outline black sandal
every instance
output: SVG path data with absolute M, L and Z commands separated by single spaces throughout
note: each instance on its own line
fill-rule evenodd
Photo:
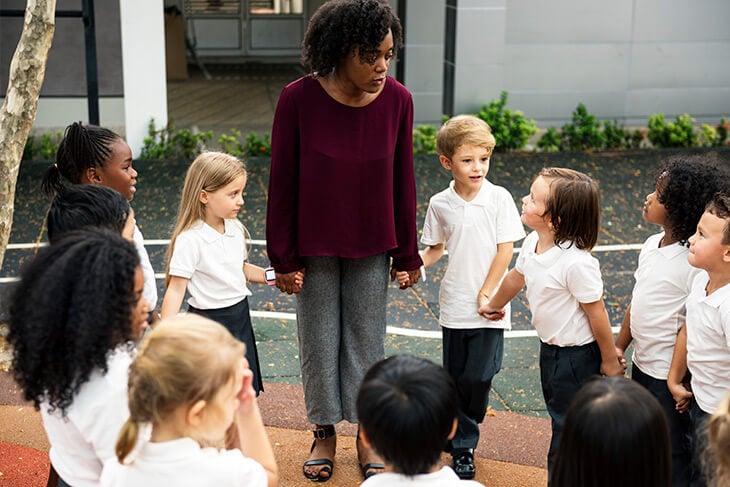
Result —
M 333 461 L 325 458 L 306 460 L 303 465 L 303 475 L 309 480 L 315 482 L 326 482 L 332 477 L 333 469 Z M 310 451 L 310 453 L 313 451 L 317 440 L 323 440 L 332 437 L 336 435 L 335 427 L 331 425 L 329 426 L 317 428 L 312 431 L 315 439 L 312 444 Z M 323 466 L 315 476 L 306 472 L 305 467 Z M 328 474 L 326 477 L 320 476 L 323 472 Z
M 361 470 L 364 480 L 366 480 L 373 476 L 383 472 L 386 466 L 382 463 L 376 462 L 371 462 L 364 465 L 360 465 Z M 360 443 L 362 442 L 360 435 L 360 428 L 358 424 L 357 437 L 357 442 Z M 358 461 L 360 454 L 360 450 L 358 446 Z M 375 470 L 381 470 L 376 472 Z
M 385 470 L 385 465 L 381 463 L 372 462 L 361 466 L 362 475 L 363 475 L 365 481 L 371 477 L 380 473 Z M 380 470 L 380 472 L 373 471 L 375 470 Z

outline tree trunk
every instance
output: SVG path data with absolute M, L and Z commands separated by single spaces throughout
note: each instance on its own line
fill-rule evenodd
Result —
M 46 63 L 55 28 L 55 0 L 27 0 L 23 31 L 10 65 L 8 88 L 4 102 L 0 111 L 0 267 L 2 265 L 12 226 L 15 190 L 20 163 L 25 143 L 35 118 L 40 90 L 44 79 Z

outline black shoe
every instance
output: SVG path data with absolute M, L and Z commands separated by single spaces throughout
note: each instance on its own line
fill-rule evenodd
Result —
M 452 467 L 459 478 L 465 480 L 475 478 L 475 467 L 473 455 L 472 451 L 463 451 L 458 453 L 453 453 L 453 462 Z

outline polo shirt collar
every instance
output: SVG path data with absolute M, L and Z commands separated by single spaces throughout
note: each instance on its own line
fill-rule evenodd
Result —
M 480 206 L 485 207 L 489 205 L 488 193 L 494 185 L 485 178 L 482 183 L 479 193 L 471 201 L 467 202 L 460 197 L 456 192 L 454 188 L 455 183 L 453 179 L 449 185 L 448 202 L 452 209 L 463 207 L 468 205 L 475 206 Z
M 223 236 L 230 237 L 236 237 L 234 222 L 230 220 L 226 219 L 224 222 L 224 234 L 221 234 L 214 229 L 206 223 L 202 221 L 199 222 L 200 228 L 200 234 L 203 239 L 206 243 L 211 243 L 220 240 Z
M 657 246 L 654 250 L 660 253 L 664 257 L 669 260 L 681 255 L 686 255 L 687 247 L 683 246 L 678 241 L 670 245 L 662 247 L 658 247 L 659 243 L 661 239 L 657 242 Z
M 727 284 L 708 296 L 704 296 L 703 300 L 706 304 L 715 308 L 718 308 L 730 298 L 730 284 Z M 704 281 L 705 283 L 705 289 L 709 281 L 709 275 Z

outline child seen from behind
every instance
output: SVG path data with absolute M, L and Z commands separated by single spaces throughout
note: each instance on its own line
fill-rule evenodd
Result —
M 439 299 L 440 313 L 439 320 L 443 334 L 443 365 L 455 381 L 459 397 L 458 429 L 450 444 L 454 469 L 460 478 L 473 478 L 475 474 L 473 452 L 479 442 L 479 426 L 485 416 L 491 384 L 502 363 L 504 329 L 510 329 L 509 308 L 501 320 L 491 321 L 478 313 L 479 306 L 486 303 L 505 275 L 513 254 L 513 242 L 522 239 L 525 235 L 513 198 L 505 188 L 495 185 L 486 179 L 495 140 L 488 125 L 482 120 L 470 115 L 461 115 L 448 120 L 436 135 L 440 164 L 452 173 L 453 179 L 449 187 L 430 199 L 421 240 L 427 247 L 422 253 L 425 268 L 433 265 L 448 250 L 448 266 L 440 286 Z M 408 280 L 408 273 L 398 273 L 399 283 Z
M 367 479 L 362 485 L 367 487 L 412 485 L 425 487 L 472 486 L 483 485 L 474 481 L 460 480 L 449 467 L 439 468 L 440 455 L 448 440 L 456 434 L 458 403 L 456 386 L 448 373 L 437 365 L 423 358 L 405 355 L 396 355 L 381 361 L 372 366 L 365 376 L 359 391 L 356 404 L 361 427 L 361 440 L 374 449 L 386 461 L 386 472 Z
M 624 370 L 617 355 L 607 312 L 603 300 L 603 285 L 598 260 L 588 253 L 597 243 L 600 223 L 600 198 L 597 184 L 585 174 L 566 168 L 543 168 L 535 179 L 528 195 L 523 198 L 522 223 L 535 230 L 525 238 L 515 266 L 508 274 L 488 303 L 480 308 L 480 313 L 500 320 L 504 315 L 504 306 L 526 285 L 526 294 L 532 315 L 532 322 L 541 341 L 539 358 L 543 393 L 552 422 L 552 437 L 548 454 L 548 470 L 551 471 L 566 412 L 575 393 L 588 378 L 595 374 L 622 375 Z
M 716 482 L 718 486 L 725 486 L 730 485 L 730 395 L 723 400 L 715 413 L 710 419 L 708 425 L 708 436 L 711 453 L 714 457 L 714 462 L 716 465 Z
M 252 384 L 253 376 L 244 357 L 244 345 L 219 324 L 200 316 L 190 315 L 163 320 L 145 339 L 129 371 L 129 418 L 122 428 L 116 446 L 117 459 L 106 463 L 101 485 L 111 487 L 132 486 L 139 487 L 167 485 L 198 487 L 241 486 L 278 486 L 278 468 L 261 418 Z M 203 446 L 222 442 L 234 420 L 241 449 L 223 450 Z M 149 441 L 140 440 L 149 424 L 151 428 Z
M 674 399 L 668 389 L 666 382 L 678 333 L 685 321 L 685 304 L 693 280 L 700 271 L 688 263 L 688 240 L 694 232 L 708 202 L 720 188 L 723 177 L 720 165 L 698 159 L 682 158 L 673 160 L 663 167 L 655 181 L 654 191 L 647 196 L 643 208 L 643 220 L 662 227 L 662 231 L 649 237 L 644 244 L 639 256 L 631 302 L 616 341 L 617 350 L 621 358 L 630 343 L 634 343 L 632 378 L 652 393 L 663 407 L 667 416 L 672 444 L 672 480 L 674 486 L 687 486 L 690 480 L 691 448 L 689 416 L 676 410 Z

